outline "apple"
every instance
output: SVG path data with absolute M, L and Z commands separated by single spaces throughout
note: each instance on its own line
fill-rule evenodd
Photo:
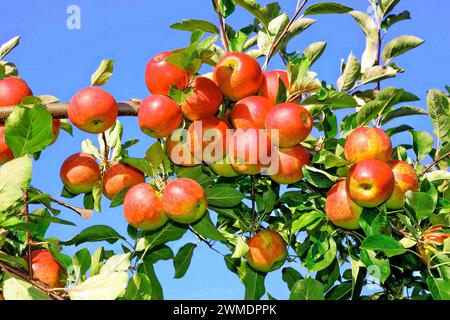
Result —
M 85 132 L 96 134 L 101 133 L 112 127 L 116 120 L 118 115 L 118 109 L 117 104 L 113 96 L 103 89 L 96 87 L 88 87 L 77 92 L 70 101 L 67 109 L 67 113 L 70 120 L 76 127 Z
M 392 154 L 392 145 L 389 136 L 382 130 L 378 128 L 372 128 L 367 126 L 363 126 L 353 130 L 346 139 L 344 150 L 346 160 L 353 162 L 364 160 L 373 159 L 379 160 L 385 162 L 389 161 Z
M 190 85 L 193 91 L 183 103 L 181 106 L 184 116 L 191 121 L 198 120 L 207 117 L 214 116 L 218 111 L 222 103 L 223 97 L 219 87 L 215 83 L 215 82 L 205 77 L 196 77 Z
M 95 159 L 90 155 L 82 153 L 76 153 L 67 158 L 62 165 L 60 172 L 61 179 L 67 189 L 74 194 L 78 194 L 91 192 L 96 184 L 101 178 L 101 173 L 100 168 Z
M 191 152 L 197 160 L 206 162 L 208 164 L 219 161 L 224 158 L 227 152 L 228 141 L 227 136 L 228 125 L 223 121 L 216 117 L 208 117 L 192 122 L 188 129 L 188 145 Z
M 262 230 L 248 240 L 247 244 L 250 249 L 246 255 L 246 259 L 250 266 L 254 268 L 255 270 L 263 272 L 270 272 L 279 269 L 285 263 L 287 256 L 287 245 L 284 239 L 278 232 L 271 230 Z
M 125 189 L 133 186 L 137 184 L 145 182 L 145 177 L 143 172 L 131 166 L 125 164 L 119 163 L 115 163 L 106 170 L 103 179 L 103 193 L 108 199 L 112 200 L 117 193 Z
M 264 130 L 251 128 L 249 129 L 240 129 L 236 130 L 230 140 L 229 151 L 229 156 L 230 162 L 233 168 L 240 173 L 252 175 L 261 173 L 260 172 L 265 168 L 270 166 L 272 159 L 272 144 L 269 137 Z
M 303 176 L 302 168 L 304 164 L 308 164 L 310 160 L 309 154 L 306 148 L 300 145 L 290 148 L 280 148 L 275 152 L 274 161 L 278 161 L 277 171 L 269 177 L 273 180 L 278 183 L 283 184 L 292 184 L 297 182 L 301 180 Z
M 240 175 L 240 173 L 235 170 L 234 169 L 229 162 L 227 157 L 225 157 L 225 158 L 218 162 L 212 163 L 209 165 L 210 167 L 217 175 L 228 178 L 236 177 Z
M 176 86 L 180 90 L 184 90 L 187 86 L 192 76 L 190 73 L 177 66 L 166 61 L 167 58 L 174 54 L 171 52 L 162 52 L 157 55 L 148 61 L 145 72 L 145 80 L 149 91 L 153 94 L 164 95 L 168 95 L 172 85 Z
M 0 107 L 7 106 L 13 106 L 19 104 L 25 97 L 33 95 L 31 90 L 25 81 L 19 78 L 13 77 L 7 77 L 0 80 Z
M 260 88 L 263 78 L 262 70 L 258 62 L 252 57 L 244 53 L 235 52 L 225 54 L 218 62 L 214 70 L 214 80 L 227 98 L 233 101 L 237 101 L 246 97 L 257 94 Z
M 311 115 L 307 109 L 295 103 L 283 103 L 274 106 L 269 112 L 265 120 L 265 126 L 268 133 L 273 140 L 273 134 L 278 133 L 279 139 L 277 145 L 281 147 L 292 147 L 299 144 L 302 141 L 309 135 L 312 129 L 312 125 L 313 121 Z M 273 144 L 277 144 L 275 140 Z
M 350 168 L 347 181 L 347 186 L 352 200 L 360 206 L 370 208 L 376 207 L 386 201 L 392 195 L 395 185 L 394 175 L 390 166 L 384 162 L 377 160 L 363 160 L 356 163 Z
M 1 165 L 13 159 L 15 157 L 14 156 L 11 150 L 5 141 L 5 128 L 3 124 L 0 124 L 0 165 Z
M 239 129 L 245 129 L 249 128 L 264 129 L 265 127 L 265 119 L 268 113 L 273 105 L 270 100 L 264 97 L 256 96 L 250 96 L 245 98 L 238 101 L 234 106 L 231 112 L 230 118 L 234 128 Z
M 52 144 L 58 139 L 60 131 L 61 125 L 60 119 L 53 119 L 52 124 L 52 129 L 53 141 L 49 144 Z
M 162 226 L 168 221 L 168 217 L 165 215 L 162 204 L 161 197 L 149 184 L 143 183 L 139 183 L 130 188 L 126 193 L 123 204 L 123 210 L 126 221 L 133 226 L 144 231 L 156 230 Z
M 46 249 L 40 249 L 32 252 L 31 255 L 31 261 L 33 273 L 33 278 L 37 279 L 42 282 L 53 288 L 56 287 L 61 287 L 61 278 L 63 270 L 61 266 L 57 261 L 52 255 L 50 251 Z M 29 263 L 28 257 L 24 257 L 25 261 Z
M 156 94 L 146 98 L 142 102 L 138 112 L 138 120 L 141 130 L 146 134 L 154 138 L 161 138 L 169 135 L 182 124 L 183 116 L 180 106 L 173 100 L 166 96 Z
M 351 199 L 347 185 L 346 180 L 342 180 L 333 185 L 327 195 L 325 206 L 325 210 L 328 218 L 333 224 L 342 228 L 351 230 L 355 230 L 360 228 L 359 223 L 359 219 L 362 212 L 363 208 L 358 205 Z
M 287 72 L 283 70 L 272 70 L 264 73 L 262 84 L 260 90 L 259 95 L 265 97 L 269 99 L 273 105 L 277 103 L 277 97 L 279 89 L 279 80 L 281 79 L 283 83 L 289 91 L 289 82 Z
M 170 182 L 164 189 L 162 197 L 163 207 L 164 211 L 169 218 L 178 223 L 187 224 L 194 223 L 203 217 L 207 210 L 208 204 L 207 198 L 204 189 L 195 180 L 188 178 L 176 178 Z
M 167 138 L 165 146 L 166 153 L 171 161 L 176 165 L 189 167 L 194 166 L 201 163 L 195 159 L 190 150 L 187 142 L 183 141 L 183 139 L 178 139 L 182 137 L 177 137 L 173 134 Z
M 400 160 L 390 160 L 388 163 L 392 170 L 394 175 L 395 186 L 392 194 L 386 202 L 386 207 L 389 209 L 399 209 L 403 207 L 405 200 L 405 194 L 408 190 L 415 191 L 419 190 L 419 182 L 414 169 L 412 166 L 405 162 Z

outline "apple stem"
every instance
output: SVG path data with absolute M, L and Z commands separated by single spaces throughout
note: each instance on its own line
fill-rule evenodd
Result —
M 110 148 L 107 141 L 105 132 L 104 132 L 100 134 L 104 145 L 103 156 L 103 165 L 104 171 L 102 172 L 106 172 L 106 171 L 109 167 L 109 156 Z
M 230 49 L 229 41 L 226 32 L 225 26 L 225 22 L 224 18 L 221 13 L 219 2 L 218 0 L 215 0 L 216 11 L 218 15 L 219 22 L 221 30 L 221 36 L 224 47 L 227 53 L 228 52 L 232 51 Z

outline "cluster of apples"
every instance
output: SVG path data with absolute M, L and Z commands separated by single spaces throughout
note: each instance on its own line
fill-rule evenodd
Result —
M 32 95 L 32 91 L 24 80 L 20 78 L 16 77 L 7 77 L 0 80 L 0 107 L 13 106 L 21 103 L 22 100 L 27 97 Z M 4 124 L 0 123 L 0 165 L 1 165 L 13 159 L 14 157 L 13 153 L 5 141 L 5 129 Z M 61 124 L 59 119 L 53 119 L 52 125 L 53 143 L 55 142 L 59 135 Z
M 326 213 L 330 221 L 340 227 L 347 229 L 359 229 L 359 218 L 364 208 L 374 208 L 384 203 L 388 209 L 402 209 L 405 199 L 405 194 L 408 190 L 417 191 L 419 187 L 419 182 L 413 167 L 401 160 L 391 160 L 392 152 L 392 145 L 389 137 L 382 129 L 365 126 L 353 130 L 349 135 L 345 143 L 344 152 L 346 160 L 353 163 L 346 178 L 336 183 L 329 191 L 326 201 Z

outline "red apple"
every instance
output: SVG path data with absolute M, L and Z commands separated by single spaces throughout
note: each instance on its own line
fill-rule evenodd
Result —
M 137 184 L 145 182 L 145 177 L 143 172 L 131 166 L 125 164 L 119 163 L 115 163 L 107 169 L 104 175 L 103 182 L 103 192 L 106 197 L 111 200 L 119 192 L 125 189 L 133 186 Z
M 376 207 L 386 201 L 391 195 L 394 189 L 395 183 L 393 171 L 388 164 L 379 160 L 363 160 L 356 163 L 350 168 L 347 183 L 351 198 L 354 202 L 363 207 L 371 208 Z
M 42 282 L 53 288 L 56 287 L 62 287 L 61 281 L 60 283 L 63 270 L 61 266 L 52 255 L 50 251 L 45 249 L 42 249 L 33 251 L 31 255 L 32 259 L 31 259 L 33 274 L 33 278 L 37 279 Z M 29 263 L 28 257 L 24 257 L 25 261 Z
M 390 197 L 386 202 L 386 207 L 389 209 L 399 209 L 403 207 L 405 199 L 405 194 L 408 190 L 415 191 L 419 190 L 419 182 L 414 169 L 412 166 L 405 162 L 400 160 L 390 160 L 388 163 L 392 170 L 394 175 L 395 185 L 393 193 Z
M 207 117 L 214 116 L 218 111 L 222 103 L 223 97 L 219 87 L 211 80 L 205 77 L 196 77 L 189 86 L 193 89 L 192 94 L 187 98 L 181 106 L 184 116 L 188 119 L 192 121 L 198 120 Z
M 175 135 L 172 135 L 167 138 L 165 148 L 167 154 L 171 161 L 175 164 L 181 166 L 185 166 L 187 167 L 194 166 L 201 163 L 200 161 L 196 161 L 190 150 L 187 142 L 175 138 Z
M 277 103 L 277 97 L 279 89 L 279 80 L 281 79 L 285 86 L 289 91 L 289 82 L 287 72 L 283 70 L 272 70 L 265 73 L 263 79 L 259 94 L 264 97 L 269 99 L 273 105 Z
M 231 112 L 231 120 L 234 128 L 239 129 L 245 129 L 249 128 L 264 129 L 265 127 L 265 119 L 268 113 L 273 105 L 270 100 L 264 97 L 256 96 L 250 96 L 238 101 L 234 106 Z
M 192 75 L 188 72 L 177 66 L 166 61 L 167 58 L 174 54 L 171 52 L 162 52 L 148 61 L 145 72 L 145 79 L 148 89 L 152 94 L 167 95 L 169 94 L 170 86 L 173 85 L 182 91 L 186 88 Z
M 214 79 L 225 96 L 232 101 L 237 101 L 246 97 L 257 94 L 262 83 L 263 75 L 260 65 L 254 58 L 244 53 L 235 52 L 225 54 L 225 56 L 221 58 L 215 67 L 214 72 Z
M 76 153 L 65 160 L 61 168 L 60 173 L 61 180 L 69 191 L 75 194 L 86 193 L 90 192 L 101 178 L 101 173 L 100 168 L 95 159 L 90 155 L 82 153 Z
M 274 161 L 278 161 L 278 167 L 276 172 L 270 176 L 272 180 L 278 183 L 283 184 L 292 184 L 297 182 L 301 180 L 303 176 L 302 168 L 304 164 L 308 164 L 310 159 L 309 154 L 306 148 L 300 145 L 290 148 L 282 148 L 276 151 L 274 158 Z
M 25 81 L 19 78 L 13 77 L 7 77 L 0 80 L 0 107 L 7 106 L 13 106 L 21 103 L 22 99 L 28 96 L 32 96 L 32 92 Z
M 246 259 L 250 266 L 259 271 L 264 272 L 270 272 L 279 269 L 285 263 L 287 256 L 287 245 L 284 239 L 278 232 L 271 230 L 262 230 L 248 240 L 247 244 L 249 248 Z
M 208 203 L 206 195 L 202 187 L 194 180 L 187 178 L 176 178 L 169 183 L 164 190 L 162 198 L 163 204 L 163 208 L 168 217 L 174 221 L 179 223 L 188 224 L 193 223 L 201 219 L 206 212 L 207 211 Z
M 11 150 L 5 141 L 5 128 L 3 124 L 0 124 L 0 165 L 1 165 L 13 159 L 15 157 L 14 156 Z
M 145 98 L 142 102 L 138 112 L 138 119 L 141 130 L 146 134 L 154 138 L 161 138 L 169 135 L 181 125 L 183 117 L 180 106 L 173 100 L 167 96 L 159 95 L 152 95 L 152 96 Z
M 360 228 L 359 223 L 359 219 L 362 212 L 363 208 L 358 205 L 351 199 L 347 185 L 345 180 L 341 180 L 334 185 L 329 191 L 326 199 L 325 208 L 326 213 L 329 220 L 335 225 L 345 229 L 354 230 Z
M 77 92 L 70 102 L 67 111 L 68 116 L 72 123 L 78 128 L 83 131 L 96 134 L 104 132 L 114 124 L 118 115 L 118 108 L 114 97 L 106 91 L 97 87 L 88 87 Z
M 168 219 L 164 212 L 161 200 L 161 196 L 148 184 L 144 183 L 139 183 L 130 188 L 125 195 L 123 206 L 124 216 L 128 223 L 136 228 L 146 231 L 154 230 L 159 228 L 165 224 L 168 220 Z
M 269 135 L 273 138 L 272 134 L 276 135 L 277 131 L 279 136 L 278 146 L 283 147 L 292 147 L 299 144 L 302 141 L 309 135 L 312 129 L 312 125 L 313 121 L 311 115 L 308 110 L 298 104 L 290 103 L 283 103 L 274 106 L 269 112 L 265 120 L 265 126 Z
M 50 143 L 52 144 L 58 139 L 60 131 L 61 125 L 60 119 L 53 119 L 52 124 L 52 129 L 53 141 Z
M 206 162 L 208 164 L 219 161 L 224 158 L 227 152 L 227 135 L 228 125 L 223 121 L 215 117 L 208 117 L 191 123 L 188 130 L 188 144 L 189 148 L 196 159 Z
M 231 165 L 228 160 L 228 157 L 226 157 L 220 161 L 215 163 L 211 163 L 209 166 L 217 175 L 228 178 L 236 177 L 240 175 L 240 173 L 235 170 L 234 169 Z
M 355 162 L 363 160 L 374 159 L 386 162 L 389 160 L 392 154 L 392 145 L 389 136 L 382 130 L 378 128 L 372 128 L 367 126 L 363 126 L 353 130 L 346 139 L 344 151 L 345 151 L 345 158 L 351 162 Z
M 272 158 L 272 144 L 270 139 L 267 135 L 264 130 L 256 129 L 237 129 L 230 140 L 229 151 L 229 157 L 231 164 L 235 170 L 241 173 L 250 175 L 259 174 L 261 170 L 270 166 Z

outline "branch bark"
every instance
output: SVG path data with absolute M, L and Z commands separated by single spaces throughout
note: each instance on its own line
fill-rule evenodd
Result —
M 448 157 L 450 157 L 450 152 L 447 152 L 447 153 L 437 158 L 421 172 L 422 175 L 428 172 L 439 162 L 444 159 Z
M 223 44 L 226 51 L 226 52 L 230 52 L 230 47 L 228 38 L 226 32 L 225 26 L 225 22 L 220 10 L 219 0 L 215 0 L 216 11 L 218 15 L 219 22 L 221 30 L 221 35 Z

